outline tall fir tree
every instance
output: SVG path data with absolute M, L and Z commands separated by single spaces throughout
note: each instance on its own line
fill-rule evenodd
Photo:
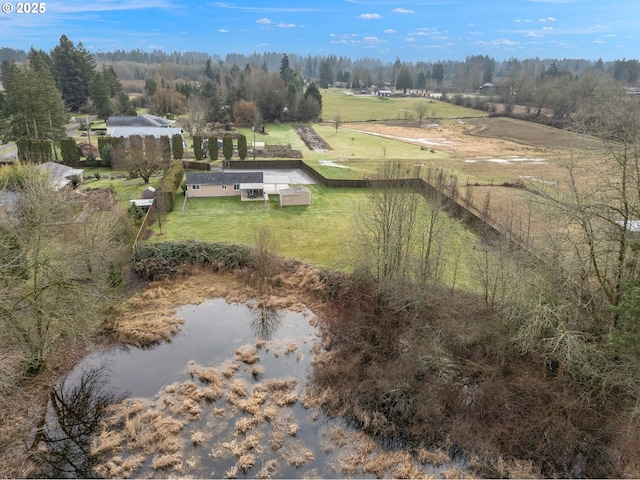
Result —
M 57 86 L 61 92 L 66 105 L 70 111 L 77 111 L 86 103 L 89 96 L 89 85 L 91 80 L 95 74 L 95 61 L 92 56 L 84 47 L 80 41 L 77 46 L 63 34 L 58 45 L 51 51 L 52 67 L 52 73 Z
M 56 87 L 53 79 L 47 69 L 38 71 L 27 65 L 20 66 L 12 64 L 7 81 L 5 85 L 6 97 L 5 112 L 10 118 L 10 137 L 14 139 L 22 137 L 34 139 L 40 139 L 47 138 L 55 140 L 64 136 L 67 117 L 65 106 L 60 92 Z

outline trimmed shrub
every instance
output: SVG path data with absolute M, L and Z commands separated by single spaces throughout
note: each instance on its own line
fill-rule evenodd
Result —
M 233 154 L 233 140 L 231 135 L 225 134 L 223 137 L 223 155 L 225 159 L 227 161 L 231 159 Z
M 171 140 L 172 146 L 173 160 L 182 160 L 184 154 L 183 137 L 179 134 L 173 134 Z
M 60 144 L 61 154 L 63 161 L 68 162 L 78 162 L 80 159 L 80 151 L 74 139 L 70 137 L 66 137 L 61 139 L 60 140 Z
M 194 135 L 193 139 L 193 143 L 194 155 L 196 160 L 202 160 L 203 158 L 203 151 L 202 144 L 203 138 L 199 135 Z
M 245 135 L 239 135 L 237 141 L 238 149 L 238 153 L 240 160 L 245 160 L 247 156 L 247 140 Z
M 208 152 L 210 161 L 213 161 L 218 160 L 219 151 L 218 146 L 218 141 L 217 137 L 210 137 L 208 141 Z

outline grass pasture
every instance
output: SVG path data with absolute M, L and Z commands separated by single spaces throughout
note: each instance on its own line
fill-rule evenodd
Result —
M 325 122 L 332 122 L 339 115 L 342 122 L 360 122 L 417 119 L 416 107 L 419 103 L 427 102 L 428 106 L 426 114 L 422 121 L 427 122 L 432 118 L 442 119 L 470 117 L 486 117 L 488 113 L 425 97 L 384 97 L 357 95 L 350 95 L 343 93 L 333 93 L 323 90 L 322 95 L 323 106 L 322 111 L 322 117 Z

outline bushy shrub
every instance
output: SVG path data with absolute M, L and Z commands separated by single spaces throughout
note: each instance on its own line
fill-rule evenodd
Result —
M 127 213 L 129 216 L 137 221 L 141 221 L 144 217 L 145 216 L 145 212 L 139 206 L 132 204 L 131 204 L 127 210 Z
M 149 280 L 159 280 L 179 273 L 186 266 L 193 265 L 208 266 L 217 271 L 220 267 L 229 268 L 241 268 L 250 264 L 251 252 L 248 247 L 240 245 L 234 245 L 216 242 L 214 243 L 188 240 L 186 241 L 175 241 L 155 243 L 146 243 L 139 246 L 136 251 L 133 263 L 134 272 L 144 279 Z

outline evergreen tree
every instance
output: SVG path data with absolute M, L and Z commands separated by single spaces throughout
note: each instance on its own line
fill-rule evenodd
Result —
M 98 72 L 94 77 L 90 83 L 89 90 L 97 116 L 103 120 L 107 120 L 114 112 L 113 106 L 111 100 L 111 90 L 108 79 L 105 78 L 103 73 Z
M 329 60 L 325 59 L 320 62 L 319 71 L 319 75 L 320 79 L 319 83 L 321 88 L 328 88 L 329 85 L 334 83 L 335 79 L 334 71 Z
M 245 160 L 247 156 L 248 150 L 247 144 L 247 140 L 245 135 L 240 135 L 237 140 L 238 155 L 239 155 L 240 160 Z
M 10 118 L 10 137 L 15 139 L 21 137 L 37 139 L 42 138 L 60 138 L 64 137 L 67 115 L 60 91 L 56 87 L 52 77 L 47 70 L 37 71 L 28 65 L 20 66 L 13 64 L 10 70 L 9 77 L 4 85 L 6 92 L 6 99 L 5 112 Z
M 208 140 L 208 152 L 210 161 L 214 161 L 218 160 L 219 151 L 218 146 L 218 141 L 217 137 L 210 137 Z
M 402 65 L 402 66 L 399 70 L 396 84 L 396 88 L 402 90 L 405 94 L 407 90 L 413 88 L 413 81 L 411 73 L 409 69 L 406 65 Z
M 179 134 L 173 134 L 171 139 L 173 156 L 173 160 L 182 160 L 184 153 L 183 137 Z
M 289 59 L 286 53 L 284 55 L 281 62 L 280 69 L 280 76 L 287 84 L 291 81 L 293 76 L 295 72 L 290 68 Z
M 305 99 L 310 97 L 315 99 L 320 107 L 321 110 L 322 106 L 322 96 L 319 90 L 314 82 L 311 82 L 306 89 L 306 90 L 304 94 Z
M 232 139 L 231 135 L 225 134 L 223 137 L 223 155 L 225 159 L 225 160 L 229 161 L 232 157 L 233 153 L 233 139 Z
M 77 145 L 75 141 L 72 137 L 65 137 L 60 140 L 60 147 L 63 161 L 68 162 L 76 162 L 80 160 L 80 152 Z
M 65 35 L 62 35 L 59 44 L 51 51 L 52 67 L 52 72 L 55 82 L 61 93 L 67 107 L 72 111 L 78 111 L 86 102 L 89 97 L 89 84 L 95 73 L 95 61 L 91 55 L 80 42 L 76 47 Z
M 196 160 L 202 160 L 203 158 L 202 138 L 200 135 L 196 135 L 194 136 L 193 137 L 193 143 L 194 155 Z

